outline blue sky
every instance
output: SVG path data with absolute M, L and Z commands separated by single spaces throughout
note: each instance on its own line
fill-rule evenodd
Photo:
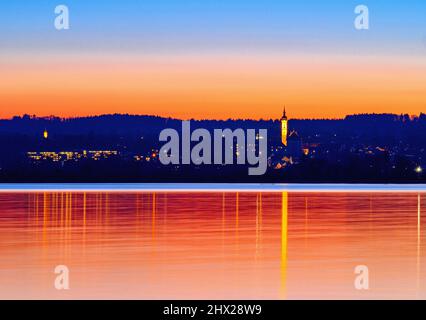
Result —
M 366 52 L 422 54 L 426 52 L 426 0 L 392 1 L 379 0 L 359 1 L 327 1 L 242 0 L 124 0 L 120 1 L 102 0 L 78 0 L 60 1 L 42 0 L 34 1 L 14 0 L 0 3 L 0 39 L 4 50 L 40 51 L 69 50 L 95 50 L 161 52 L 248 51 L 254 54 L 258 51 L 293 52 L 316 52 L 355 53 Z M 53 27 L 54 9 L 57 4 L 67 4 L 70 10 L 71 31 L 58 33 Z M 366 4 L 370 10 L 370 30 L 366 32 L 356 31 L 353 26 L 355 16 L 354 9 L 357 4 Z
M 347 114 L 377 112 L 409 112 L 414 115 L 425 111 L 426 81 L 426 0 L 322 0 L 289 1 L 283 0 L 62 0 L 5 0 L 0 3 L 0 117 L 8 117 L 23 113 L 66 116 L 112 113 L 154 114 L 182 118 L 273 118 L 281 115 L 283 103 L 290 106 L 292 117 L 342 117 Z M 60 32 L 54 28 L 55 6 L 66 4 L 70 11 L 70 30 Z M 355 7 L 361 4 L 367 5 L 370 12 L 370 29 L 361 31 L 354 28 Z

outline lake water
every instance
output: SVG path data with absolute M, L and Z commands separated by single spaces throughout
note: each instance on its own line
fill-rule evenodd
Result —
M 4 191 L 0 193 L 0 299 L 7 299 L 88 299 L 92 298 L 143 299 L 345 299 L 412 298 L 426 299 L 426 276 L 424 214 L 426 203 L 426 195 L 422 190 L 383 192 L 366 189 L 361 192 L 329 189 L 326 193 L 319 190 L 268 191 L 260 192 L 254 189 L 249 192 L 226 190 L 196 192 L 192 191 L 95 191 Z M 54 270 L 59 264 L 69 267 L 70 289 L 59 291 L 54 286 L 56 275 Z M 369 290 L 357 290 L 354 284 L 356 277 L 354 270 L 359 265 L 368 267 Z

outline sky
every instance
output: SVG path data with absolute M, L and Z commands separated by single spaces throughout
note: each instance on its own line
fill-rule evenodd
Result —
M 260 119 L 279 118 L 285 104 L 290 118 L 337 118 L 356 113 L 402 113 L 417 114 L 426 110 L 426 0 L 391 1 L 313 0 L 296 1 L 278 0 L 115 0 L 39 0 L 35 1 L 15 0 L 0 2 L 0 118 L 6 118 L 21 114 L 50 115 L 69 117 L 111 113 L 150 114 L 188 119 L 193 118 L 247 118 Z M 59 31 L 54 28 L 55 7 L 60 4 L 68 5 L 70 17 L 70 29 Z M 369 6 L 370 30 L 354 29 L 355 7 L 360 4 Z

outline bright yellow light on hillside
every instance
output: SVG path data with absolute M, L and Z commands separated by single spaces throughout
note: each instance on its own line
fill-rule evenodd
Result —
M 285 146 L 287 146 L 288 127 L 288 119 L 286 115 L 286 111 L 284 107 L 283 115 L 281 119 L 281 132 L 282 144 Z

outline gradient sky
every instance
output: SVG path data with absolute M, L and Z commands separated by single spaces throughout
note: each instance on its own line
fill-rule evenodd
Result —
M 34 1 L 14 0 L 0 3 L 0 118 L 23 114 L 70 116 L 111 113 L 154 114 L 184 118 L 278 118 L 285 103 L 291 117 L 341 117 L 350 113 L 385 112 L 418 114 L 426 111 L 426 0 L 317 1 L 251 0 L 124 0 L 118 1 L 100 0 Z M 70 11 L 70 31 L 57 31 L 54 27 L 54 7 L 59 4 L 68 4 Z M 370 13 L 370 31 L 356 31 L 353 25 L 355 17 L 354 9 L 357 4 L 369 5 Z

